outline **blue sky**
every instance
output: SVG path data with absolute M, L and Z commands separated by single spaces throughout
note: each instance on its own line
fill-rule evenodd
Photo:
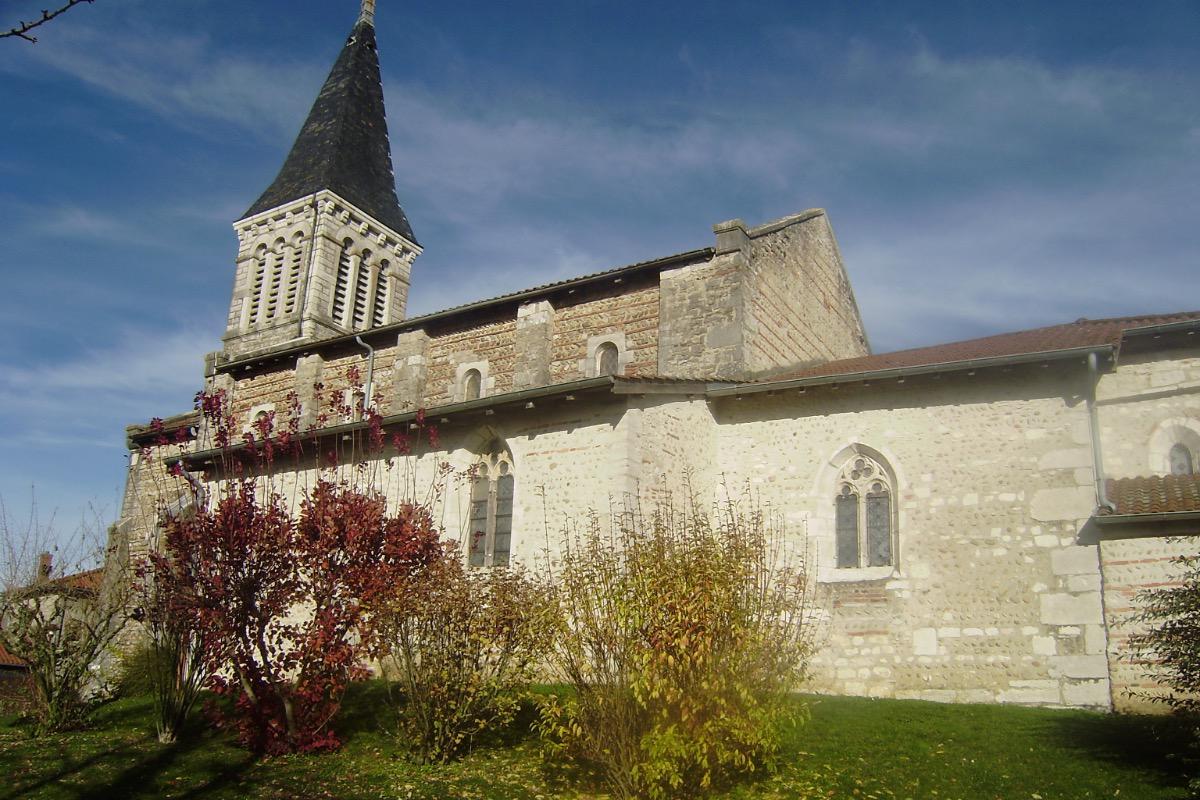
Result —
M 409 312 L 415 314 L 562 278 L 711 244 L 711 224 L 737 216 L 754 225 L 811 207 L 828 208 L 876 352 L 1090 317 L 1200 308 L 1200 2 L 1102 3 L 705 2 L 432 3 L 379 0 L 377 23 L 399 195 L 426 253 L 416 262 Z M 357 14 L 357 2 L 95 0 L 42 29 L 39 44 L 0 39 L 0 337 L 0 494 L 13 516 L 24 514 L 33 487 L 66 528 L 90 501 L 113 516 L 124 479 L 123 425 L 186 410 L 200 383 L 203 353 L 219 348 L 237 249 L 230 225 L 270 183 Z M 35 16 L 46 2 L 0 0 L 0 27 Z

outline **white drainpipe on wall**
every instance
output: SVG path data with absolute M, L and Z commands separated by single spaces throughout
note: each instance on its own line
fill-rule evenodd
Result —
M 371 408 L 372 394 L 373 369 L 375 350 L 363 340 L 361 336 L 355 335 L 355 341 L 368 351 L 368 361 L 367 370 L 364 388 L 364 401 L 362 410 L 364 414 L 367 410 Z
M 1090 440 L 1092 452 L 1093 467 L 1098 510 L 1116 511 L 1115 506 L 1107 497 L 1100 439 L 1101 434 L 1096 405 L 1096 390 L 1099 380 L 1098 354 L 1094 351 L 1089 353 L 1087 359 L 1089 375 L 1089 387 L 1086 399 L 1089 423 Z

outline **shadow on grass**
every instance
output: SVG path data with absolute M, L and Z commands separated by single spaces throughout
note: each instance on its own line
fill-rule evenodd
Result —
M 1192 732 L 1187 721 L 1175 715 L 1152 716 L 1145 715 L 1109 714 L 1090 716 L 1071 716 L 1050 722 L 1050 734 L 1058 744 L 1079 750 L 1081 754 L 1126 768 L 1140 769 L 1152 774 L 1157 781 L 1167 786 L 1186 786 L 1189 776 L 1189 764 L 1185 757 L 1195 757 L 1188 751 Z

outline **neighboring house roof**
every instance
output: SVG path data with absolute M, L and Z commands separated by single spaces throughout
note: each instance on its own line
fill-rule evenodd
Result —
M 1107 513 L 1114 515 L 1161 514 L 1200 512 L 1200 474 L 1185 475 L 1160 475 L 1106 480 L 1106 496 L 1116 509 Z
M 25 667 L 26 663 L 22 660 L 8 652 L 1 644 L 0 646 L 0 668 L 18 668 Z
M 1080 319 L 1070 323 L 1000 334 L 986 337 L 867 356 L 825 362 L 771 376 L 769 382 L 811 377 L 828 376 L 932 365 L 945 363 L 1053 352 L 1077 348 L 1109 346 L 1118 347 L 1126 331 L 1156 325 L 1200 319 L 1200 311 L 1091 320 Z
M 338 57 L 277 177 L 245 214 L 244 219 L 327 189 L 332 191 L 407 239 L 416 243 L 412 229 L 396 195 L 374 27 L 369 20 L 360 19 Z

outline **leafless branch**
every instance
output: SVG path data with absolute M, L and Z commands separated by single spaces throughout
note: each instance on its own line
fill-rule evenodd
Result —
M 33 43 L 39 41 L 36 37 L 29 34 L 30 31 L 54 19 L 80 3 L 91 3 L 95 0 L 68 0 L 67 4 L 53 11 L 43 10 L 41 18 L 30 22 L 21 22 L 10 30 L 4 33 L 0 33 L 0 38 L 17 37 Z

